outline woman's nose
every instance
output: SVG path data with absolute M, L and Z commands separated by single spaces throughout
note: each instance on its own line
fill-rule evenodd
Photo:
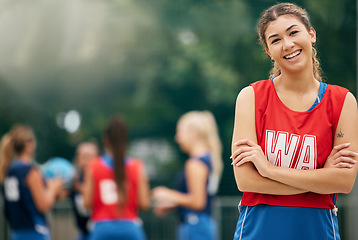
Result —
M 285 38 L 283 40 L 283 50 L 287 50 L 291 49 L 294 45 L 294 42 L 291 40 L 293 39 Z

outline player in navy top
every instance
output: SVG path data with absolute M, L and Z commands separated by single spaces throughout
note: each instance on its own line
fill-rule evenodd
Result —
M 76 151 L 76 155 L 75 159 L 77 170 L 77 174 L 74 180 L 73 189 L 70 196 L 76 223 L 79 233 L 77 239 L 80 240 L 88 240 L 90 235 L 90 224 L 89 220 L 90 216 L 90 212 L 84 207 L 83 202 L 83 192 L 84 172 L 89 160 L 93 159 L 99 156 L 99 150 L 98 146 L 94 143 L 90 142 L 83 142 L 78 145 Z
M 32 162 L 36 146 L 36 141 L 32 129 L 25 125 L 14 125 L 8 133 L 4 135 L 1 141 L 0 158 L 0 182 L 2 185 L 2 191 L 4 199 L 5 214 L 10 226 L 12 232 L 11 237 L 12 240 L 44 240 L 50 239 L 49 229 L 44 215 L 54 204 L 57 196 L 62 189 L 63 181 L 58 178 L 50 180 L 45 183 L 39 170 Z
M 184 170 L 179 174 L 177 182 L 177 187 L 176 189 L 180 192 L 184 193 L 188 193 L 187 181 L 186 177 L 185 170 Z M 205 207 L 200 211 L 203 213 L 207 213 L 205 214 L 211 215 L 212 209 L 212 203 L 214 196 L 214 194 L 208 192 L 206 196 L 206 203 Z M 211 160 L 212 158 L 210 153 L 207 153 L 202 156 L 195 158 L 204 164 L 207 168 L 209 171 L 209 173 L 212 173 L 212 167 Z M 181 221 L 185 221 L 185 217 L 193 210 L 183 207 L 179 206 L 177 209 L 179 216 L 179 217 Z
M 193 239 L 198 240 L 212 240 L 217 239 L 217 234 L 216 223 L 211 215 L 212 201 L 217 191 L 218 185 L 222 170 L 221 145 L 214 116 L 209 111 L 193 111 L 183 115 L 178 121 L 175 139 L 184 153 L 188 153 L 189 157 L 185 164 L 185 169 L 179 178 L 177 190 L 172 190 L 162 186 L 153 189 L 153 197 L 156 202 L 154 211 L 157 215 L 162 216 L 166 214 L 172 208 L 177 207 L 181 222 L 178 228 L 178 240 L 189 240 Z

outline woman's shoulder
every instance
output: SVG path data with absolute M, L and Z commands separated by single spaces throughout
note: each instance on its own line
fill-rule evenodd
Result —
M 32 169 L 38 169 L 38 166 L 36 164 L 32 163 L 25 163 L 17 159 L 12 161 L 9 167 L 9 171 L 10 170 L 17 172 L 27 172 L 31 170 Z
M 202 163 L 206 166 L 210 168 L 211 166 L 211 162 L 212 154 L 209 152 L 206 153 L 200 156 L 191 156 L 188 160 L 187 162 L 193 161 L 197 161 Z
M 353 97 L 355 99 L 354 97 L 347 88 L 341 86 L 329 84 L 327 84 L 327 87 L 326 92 L 330 93 L 327 95 L 329 96 L 331 101 L 335 103 L 339 103 L 343 104 L 347 96 L 352 96 L 347 98 L 349 98 Z
M 264 92 L 266 91 L 273 86 L 272 81 L 271 79 L 267 80 L 260 80 L 250 84 L 250 85 L 245 87 L 240 91 L 238 95 L 238 100 L 239 98 L 243 99 L 250 98 L 257 92 Z
M 132 168 L 142 168 L 144 165 L 143 161 L 141 159 L 132 157 L 127 157 L 125 161 L 127 167 Z
M 203 168 L 208 169 L 208 165 L 203 160 L 196 157 L 190 157 L 185 163 L 185 167 L 186 171 L 190 169 L 192 169 Z
M 239 106 L 247 105 L 250 109 L 253 105 L 255 101 L 266 101 L 267 97 L 272 93 L 270 89 L 274 88 L 273 87 L 272 81 L 271 79 L 269 80 L 261 80 L 257 81 L 242 89 L 239 93 L 236 100 L 236 105 Z M 259 95 L 259 98 L 255 97 Z
M 262 87 L 266 86 L 264 87 L 271 86 L 272 84 L 272 79 L 268 79 L 264 80 L 259 80 L 254 82 L 249 85 L 250 86 L 256 86 L 254 87 L 258 86 Z
M 345 94 L 349 92 L 350 91 L 346 88 L 338 85 L 331 84 L 327 84 L 326 82 L 327 86 L 327 90 L 328 89 L 333 92 L 336 93 L 341 93 Z

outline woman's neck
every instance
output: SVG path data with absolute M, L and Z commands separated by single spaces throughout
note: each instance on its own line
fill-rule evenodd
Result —
M 312 71 L 311 74 L 303 75 L 294 75 L 282 74 L 274 79 L 274 86 L 277 94 L 282 103 L 287 107 L 292 110 L 301 112 L 306 111 L 310 108 L 315 101 L 317 97 L 319 90 L 320 84 L 313 76 Z
M 192 156 L 201 156 L 205 154 L 209 151 L 208 147 L 206 146 L 207 145 L 201 142 L 197 142 L 196 144 L 192 146 L 190 150 L 188 152 L 189 155 Z
M 19 160 L 25 163 L 29 163 L 31 162 L 33 157 L 26 153 L 21 153 L 23 154 L 19 154 L 17 157 Z
M 308 71 L 310 72 L 303 72 L 295 74 L 288 74 L 283 72 L 283 73 L 274 80 L 276 90 L 278 91 L 282 90 L 286 90 L 298 93 L 304 93 L 311 90 L 317 86 L 318 81 L 315 79 L 312 71 Z

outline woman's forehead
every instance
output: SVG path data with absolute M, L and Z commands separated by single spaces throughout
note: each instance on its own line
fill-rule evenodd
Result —
M 265 33 L 265 35 L 267 38 L 269 34 L 276 33 L 283 31 L 285 31 L 290 27 L 293 25 L 295 25 L 299 27 L 304 27 L 303 23 L 295 16 L 289 15 L 283 15 L 281 16 L 280 16 L 275 20 L 268 23 Z

